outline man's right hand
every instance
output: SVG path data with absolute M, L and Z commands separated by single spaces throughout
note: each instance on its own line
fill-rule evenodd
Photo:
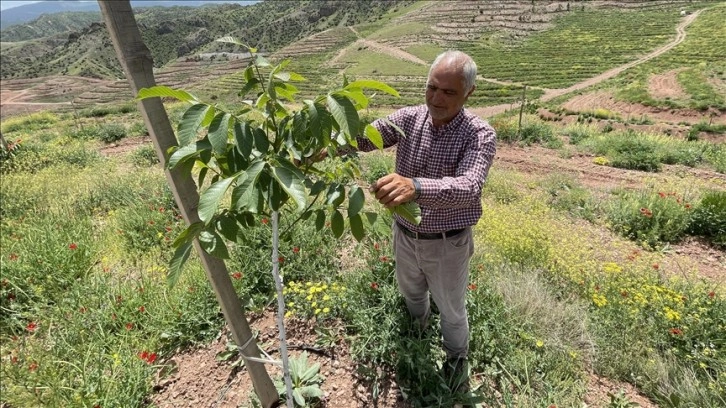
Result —
M 376 199 L 382 204 L 389 208 L 391 208 L 414 200 L 415 196 L 415 187 L 411 178 L 404 177 L 396 173 L 392 173 L 381 178 L 371 185 L 370 191 L 375 194 Z

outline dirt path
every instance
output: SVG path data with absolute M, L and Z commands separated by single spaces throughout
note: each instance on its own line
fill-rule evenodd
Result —
M 586 80 L 573 85 L 567 88 L 553 89 L 546 89 L 544 94 L 538 100 L 545 102 L 562 95 L 586 88 L 604 81 L 613 77 L 628 69 L 654 58 L 670 50 L 682 42 L 686 36 L 685 28 L 693 22 L 703 10 L 699 10 L 687 16 L 686 16 L 676 28 L 676 38 L 672 41 L 644 56 L 623 65 L 614 68 Z M 475 114 L 482 117 L 489 117 L 504 112 L 510 108 L 511 104 L 504 104 L 500 105 L 470 109 Z

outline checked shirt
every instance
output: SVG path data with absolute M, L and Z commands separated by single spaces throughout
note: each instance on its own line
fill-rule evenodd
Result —
M 447 124 L 438 128 L 434 127 L 426 105 L 402 108 L 386 118 L 402 130 L 406 136 L 401 136 L 394 126 L 381 119 L 372 123 L 382 134 L 385 147 L 397 145 L 395 172 L 405 177 L 418 179 L 421 185 L 421 194 L 417 200 L 422 212 L 422 222 L 417 226 L 396 215 L 397 221 L 412 231 L 421 232 L 439 232 L 462 228 L 476 224 L 482 214 L 481 191 L 496 152 L 494 128 L 464 108 Z M 358 138 L 359 149 L 365 151 L 375 150 L 375 146 L 366 138 Z

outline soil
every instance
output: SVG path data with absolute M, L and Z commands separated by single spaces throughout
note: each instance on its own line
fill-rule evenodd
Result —
M 649 93 L 653 98 L 660 99 L 682 99 L 687 97 L 687 95 L 677 80 L 677 74 L 684 69 L 676 69 L 657 75 L 653 75 L 649 80 Z

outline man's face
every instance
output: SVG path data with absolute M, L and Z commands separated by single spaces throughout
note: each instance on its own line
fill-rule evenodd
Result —
M 467 91 L 464 86 L 464 79 L 460 69 L 457 69 L 456 66 L 446 61 L 441 61 L 431 72 L 427 82 L 426 95 L 426 103 L 434 125 L 439 126 L 446 124 L 456 116 L 463 106 L 474 89 Z

